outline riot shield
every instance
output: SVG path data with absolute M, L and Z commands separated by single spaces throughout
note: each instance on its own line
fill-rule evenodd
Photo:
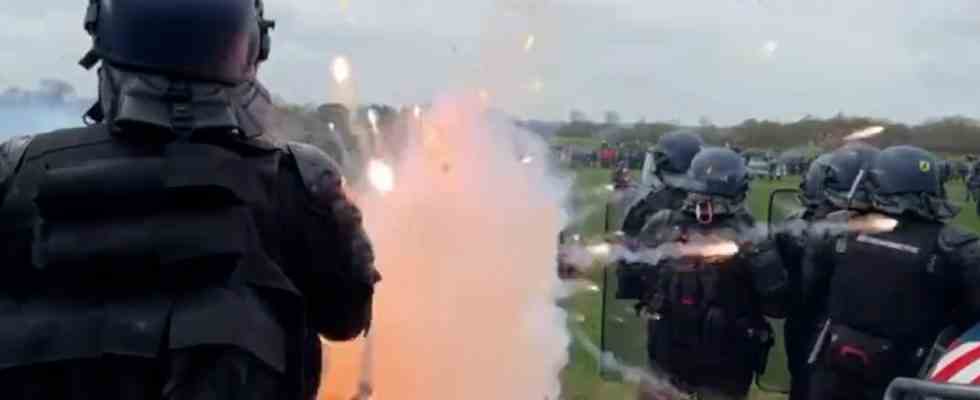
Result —
M 600 375 L 607 380 L 620 382 L 623 378 L 618 371 L 623 369 L 644 368 L 648 365 L 646 346 L 646 320 L 636 312 L 639 296 L 634 289 L 632 293 L 625 293 L 620 283 L 637 283 L 637 279 L 642 272 L 635 267 L 631 270 L 626 270 L 626 266 L 615 262 L 603 268 L 602 288 L 600 346 L 603 356 L 600 365 Z M 606 233 L 619 232 L 630 207 L 647 194 L 644 188 L 631 188 L 612 192 L 606 210 Z
M 633 284 L 629 279 L 637 279 L 643 272 L 641 268 L 623 265 L 613 265 L 604 269 L 603 275 L 602 323 L 600 345 L 603 355 L 600 371 L 602 379 L 610 381 L 622 381 L 623 377 L 618 371 L 625 369 L 645 369 L 650 365 L 647 349 L 647 318 L 637 311 L 639 302 L 626 286 Z
M 630 208 L 645 196 L 649 191 L 649 189 L 636 186 L 611 191 L 605 212 L 605 233 L 609 234 L 621 231 L 625 219 Z
M 789 219 L 799 215 L 806 209 L 800 198 L 800 191 L 796 189 L 778 189 L 773 191 L 770 195 L 767 213 L 767 219 L 768 231 L 772 234 L 776 228 L 780 227 Z

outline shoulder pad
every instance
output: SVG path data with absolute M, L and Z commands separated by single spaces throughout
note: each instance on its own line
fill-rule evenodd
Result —
M 6 188 L 9 184 L 8 181 L 16 172 L 27 149 L 33 138 L 32 136 L 19 136 L 7 140 L 0 145 L 0 202 L 5 196 Z
M 315 195 L 342 187 L 343 179 L 340 168 L 335 161 L 322 150 L 315 146 L 308 144 L 296 142 L 289 142 L 285 145 L 295 161 L 297 167 L 305 186 L 309 191 L 311 195 Z
M 947 226 L 940 232 L 939 239 L 939 245 L 941 249 L 948 250 L 954 250 L 976 242 L 980 239 L 977 235 L 952 226 Z

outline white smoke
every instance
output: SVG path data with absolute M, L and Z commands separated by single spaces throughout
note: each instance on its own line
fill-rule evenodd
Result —
M 546 162 L 521 163 L 522 154 L 533 154 L 536 160 L 548 159 L 547 146 L 503 120 L 487 119 L 478 97 L 440 100 L 427 115 L 419 132 L 405 132 L 416 136 L 396 167 L 395 189 L 382 196 L 367 193 L 360 200 L 384 278 L 378 288 L 373 329 L 373 383 L 374 397 L 406 399 L 557 399 L 560 395 L 559 373 L 567 361 L 570 338 L 565 328 L 566 313 L 555 304 L 563 291 L 555 270 L 557 239 L 563 220 L 561 204 L 570 187 L 569 181 L 553 177 Z M 360 377 L 358 355 L 363 350 L 356 346 L 335 346 L 331 352 L 331 374 L 326 377 L 322 399 L 349 400 Z
M 75 89 L 66 82 L 55 80 L 41 80 L 37 89 L 23 89 L 14 87 L 6 88 L 0 94 L 0 141 L 13 136 L 34 134 L 52 130 L 80 125 L 82 121 L 82 115 L 85 109 L 91 102 L 74 98 Z

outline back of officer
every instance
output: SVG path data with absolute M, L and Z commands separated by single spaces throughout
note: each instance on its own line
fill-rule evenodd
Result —
M 692 160 L 701 149 L 703 145 L 701 138 L 695 133 L 684 131 L 666 133 L 659 141 L 653 153 L 655 179 L 649 193 L 636 203 L 629 207 L 621 230 L 628 236 L 635 236 L 640 232 L 650 216 L 661 210 L 678 210 L 687 196 L 686 192 L 680 187 L 690 166 Z
M 843 215 L 830 215 L 829 220 L 841 222 L 841 229 L 832 229 L 827 236 L 809 242 L 804 263 L 807 296 L 826 303 L 828 318 L 811 354 L 813 363 L 809 399 L 881 399 L 886 386 L 896 377 L 916 375 L 932 342 L 945 326 L 962 321 L 974 322 L 980 307 L 980 246 L 976 237 L 945 224 L 956 213 L 945 198 L 935 157 L 927 151 L 909 146 L 897 146 L 881 151 L 867 172 L 868 199 L 871 212 L 845 210 Z
M 823 230 L 822 224 L 830 213 L 844 209 L 867 209 L 869 201 L 866 192 L 853 184 L 867 169 L 879 152 L 877 148 L 861 143 L 853 143 L 815 159 L 802 185 L 802 198 L 805 208 L 799 215 L 790 218 L 777 232 L 775 237 L 790 279 L 789 304 L 784 330 L 788 365 L 792 380 L 790 399 L 805 399 L 808 391 L 808 376 L 806 359 L 825 313 L 824 304 L 806 302 L 803 295 L 802 268 L 803 253 L 808 239 Z
M 782 302 L 787 282 L 778 252 L 755 230 L 755 220 L 746 208 L 749 176 L 743 159 L 730 149 L 703 149 L 692 161 L 685 188 L 690 193 L 680 210 L 663 210 L 654 215 L 643 229 L 640 238 L 644 245 L 660 249 L 663 255 L 658 265 L 648 267 L 657 270 L 656 279 L 649 281 L 642 303 L 650 320 L 648 328 L 648 349 L 652 365 L 668 374 L 681 389 L 707 399 L 740 399 L 746 397 L 754 374 L 763 372 L 772 342 L 771 329 L 763 314 L 778 314 L 773 306 Z
M 368 327 L 375 274 L 370 244 L 362 228 L 359 210 L 345 197 L 336 165 L 321 151 L 305 145 L 275 142 L 264 122 L 271 105 L 268 94 L 255 80 L 256 69 L 268 54 L 270 21 L 263 19 L 261 3 L 254 0 L 94 0 L 85 21 L 95 45 L 82 64 L 90 67 L 101 60 L 99 102 L 89 113 L 93 125 L 18 138 L 0 145 L 0 253 L 5 267 L 0 286 L 0 385 L 5 399 L 238 399 L 315 398 L 320 357 L 318 333 L 336 341 L 353 338 Z

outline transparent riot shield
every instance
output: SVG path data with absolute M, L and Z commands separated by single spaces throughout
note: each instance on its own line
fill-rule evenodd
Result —
M 603 379 L 611 381 L 621 381 L 624 377 L 619 373 L 624 369 L 645 369 L 650 365 L 647 349 L 647 316 L 639 314 L 637 305 L 639 300 L 634 287 L 630 288 L 627 286 L 633 286 L 644 272 L 641 267 L 616 264 L 604 269 L 601 310 L 602 320 L 600 344 L 603 354 L 603 361 L 600 365 L 600 372 Z
M 600 374 L 605 380 L 620 381 L 624 378 L 617 372 L 623 369 L 646 368 L 648 364 L 646 346 L 646 320 L 636 312 L 639 296 L 634 287 L 633 293 L 624 293 L 619 283 L 636 284 L 642 271 L 637 271 L 635 267 L 631 269 L 614 261 L 603 268 L 602 287 L 600 347 L 603 353 L 603 360 L 600 364 Z M 620 231 L 629 208 L 646 195 L 646 189 L 633 187 L 625 190 L 612 191 L 606 210 L 606 219 L 605 228 L 607 235 Z
M 789 219 L 799 215 L 806 209 L 800 198 L 800 191 L 795 189 L 779 189 L 773 191 L 770 195 L 767 213 L 767 219 L 769 232 L 772 233 L 784 224 Z
M 765 374 L 756 377 L 756 383 L 760 391 L 772 393 L 789 393 L 790 385 L 783 333 L 783 320 L 770 320 L 775 334 L 775 343 L 771 351 Z M 766 217 L 769 234 L 773 234 L 778 230 L 784 228 L 790 219 L 800 216 L 806 208 L 800 197 L 800 191 L 795 189 L 777 189 L 770 194 Z
M 649 190 L 636 186 L 614 190 L 610 194 L 606 209 L 605 222 L 604 227 L 607 234 L 615 233 L 621 230 L 629 209 L 645 196 Z

